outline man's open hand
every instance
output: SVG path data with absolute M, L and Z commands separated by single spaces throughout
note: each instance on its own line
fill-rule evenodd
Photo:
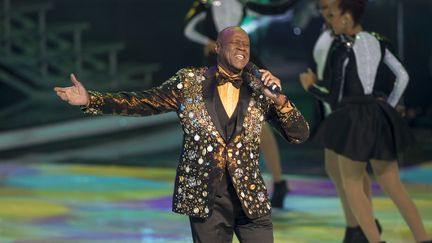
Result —
M 90 102 L 90 99 L 89 94 L 85 88 L 76 78 L 74 74 L 70 74 L 70 78 L 73 84 L 73 86 L 67 87 L 55 87 L 54 90 L 59 97 L 63 100 L 68 102 L 69 104 L 74 105 L 81 105 L 88 106 Z

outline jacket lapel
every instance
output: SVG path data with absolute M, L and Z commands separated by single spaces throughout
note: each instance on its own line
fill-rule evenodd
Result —
M 210 116 L 212 121 L 216 128 L 221 138 L 222 137 L 223 138 L 222 133 L 223 135 L 223 130 L 217 115 L 215 108 L 215 98 L 218 98 L 214 96 L 216 87 L 215 72 L 216 74 L 216 67 L 212 67 L 208 69 L 208 70 L 205 74 L 206 80 L 203 81 L 203 96 L 205 104 L 207 111 Z
M 244 82 L 243 83 L 241 87 L 238 104 L 237 122 L 235 130 L 233 135 L 232 138 L 235 138 L 238 134 L 242 132 L 244 120 L 247 114 L 247 111 L 251 96 L 251 90 L 249 86 Z

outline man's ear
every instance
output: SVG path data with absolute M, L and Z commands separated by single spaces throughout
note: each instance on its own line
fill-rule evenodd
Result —
M 216 54 L 219 54 L 220 50 L 220 44 L 217 40 L 215 47 L 215 50 Z

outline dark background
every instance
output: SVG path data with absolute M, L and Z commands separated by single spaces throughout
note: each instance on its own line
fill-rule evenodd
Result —
M 143 88 L 159 84 L 171 76 L 182 67 L 201 65 L 202 46 L 189 42 L 182 34 L 185 14 L 193 1 L 163 0 L 51 0 L 55 7 L 48 12 L 47 19 L 48 24 L 67 22 L 88 22 L 92 27 L 82 35 L 84 42 L 101 43 L 119 41 L 125 43 L 125 49 L 119 53 L 119 64 L 136 63 L 158 63 L 162 68 L 155 73 L 152 84 L 142 84 Z M 418 140 L 416 147 L 408 152 L 405 164 L 420 163 L 431 159 L 432 114 L 430 93 L 432 89 L 432 0 L 375 0 L 369 2 L 368 10 L 363 22 L 366 30 L 375 31 L 389 38 L 393 44 L 395 52 L 403 61 L 410 75 L 410 81 L 404 100 L 408 114 L 407 119 Z M 284 17 L 269 19 L 250 34 L 253 52 L 260 56 L 267 67 L 283 80 L 286 93 L 293 98 L 314 127 L 314 99 L 302 90 L 298 81 L 298 74 L 312 64 L 312 48 L 322 28 L 322 21 L 316 13 L 308 8 L 315 3 L 310 0 L 302 0 Z M 62 103 L 48 90 L 47 95 L 54 99 L 47 101 L 38 101 L 25 110 L 18 110 L 11 116 L 1 116 L 0 130 L 4 133 L 26 129 L 37 129 L 41 126 L 82 119 L 88 119 L 79 110 Z M 19 147 L 2 150 L 0 157 L 6 159 L 22 158 L 24 154 L 50 154 L 70 147 L 78 148 L 108 141 L 127 139 L 131 134 L 144 136 L 166 129 L 166 125 L 161 124 L 155 127 L 134 129 L 93 136 L 67 139 L 60 142 L 56 141 L 41 142 L 27 147 Z M 280 142 L 283 161 L 298 161 L 298 163 L 284 165 L 284 172 L 322 172 L 322 150 L 311 142 L 296 147 Z M 98 159 L 78 160 L 91 163 L 154 164 L 173 166 L 178 155 L 179 148 L 171 148 L 162 153 L 158 152 L 135 153 L 110 159 Z M 2 84 L 1 93 L 2 107 L 7 107 L 22 96 L 7 85 Z M 34 0 L 20 1 L 16 0 L 11 4 L 42 3 L 46 0 Z M 65 86 L 69 84 L 67 74 L 60 80 Z M 77 159 L 65 158 L 66 162 L 77 162 Z M 178 126 L 175 121 L 167 126 Z M 133 87 L 141 87 L 137 82 Z M 146 146 L 144 143 L 136 146 Z M 119 85 L 123 89 L 129 88 Z
M 54 0 L 55 9 L 49 12 L 48 22 L 67 21 L 87 21 L 91 23 L 91 30 L 85 33 L 85 39 L 90 40 L 105 41 L 121 41 L 127 44 L 126 49 L 121 52 L 121 60 L 147 62 L 158 62 L 163 64 L 163 69 L 160 75 L 161 79 L 166 78 L 175 71 L 185 66 L 201 65 L 201 51 L 200 46 L 190 42 L 185 39 L 182 32 L 183 21 L 192 1 L 159 0 L 155 1 L 143 0 Z M 397 37 L 398 3 L 402 1 L 404 9 L 403 18 L 403 60 L 409 72 L 411 79 L 406 95 L 406 103 L 410 106 L 430 107 L 431 101 L 428 94 L 432 89 L 431 65 L 432 21 L 432 2 L 425 0 L 407 0 L 401 1 L 383 0 L 369 1 L 368 10 L 363 22 L 366 30 L 375 31 L 389 38 L 394 45 L 396 51 L 400 49 Z M 283 55 L 288 58 L 301 62 L 310 57 L 312 48 L 321 27 L 321 19 L 317 17 L 310 20 L 309 24 L 305 26 L 301 35 L 294 35 L 293 30 L 296 26 L 294 21 L 277 21 L 261 27 L 267 29 L 266 34 L 259 36 L 253 44 L 255 49 L 259 45 L 262 50 L 254 50 L 258 52 L 266 51 L 276 56 Z M 301 6 L 310 1 L 299 1 L 296 11 L 301 12 Z M 44 0 L 32 0 L 31 2 L 47 2 Z

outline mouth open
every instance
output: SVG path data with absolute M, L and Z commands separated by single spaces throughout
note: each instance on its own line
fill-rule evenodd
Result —
M 236 55 L 235 54 L 235 58 L 239 60 L 244 60 L 245 58 L 245 56 L 240 54 Z

